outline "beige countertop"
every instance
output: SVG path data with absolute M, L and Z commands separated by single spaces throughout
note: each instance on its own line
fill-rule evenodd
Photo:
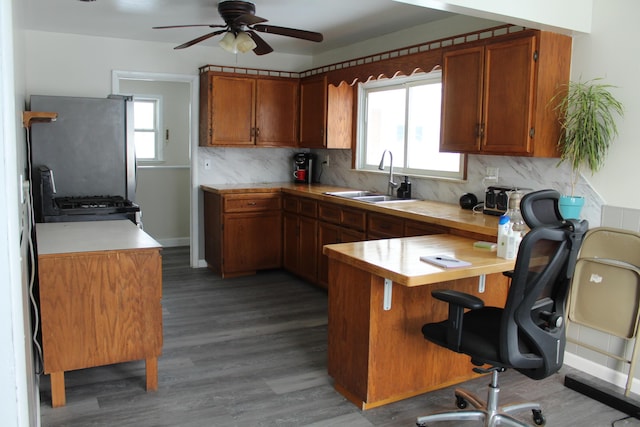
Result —
M 263 184 L 214 184 L 200 186 L 205 191 L 220 194 L 274 192 L 279 192 L 312 198 L 320 201 L 331 202 L 379 213 L 415 220 L 495 237 L 497 236 L 498 217 L 461 209 L 458 205 L 426 200 L 387 202 L 375 204 L 348 199 L 324 194 L 325 192 L 332 191 L 351 190 L 347 188 L 317 184 L 269 183 Z
M 162 247 L 163 246 L 129 220 L 117 220 L 115 221 L 97 221 L 40 223 L 36 224 L 36 231 L 38 256 L 56 255 L 66 253 L 145 249 Z
M 446 234 L 436 235 L 390 239 L 326 245 L 323 251 L 328 257 L 342 262 L 405 286 L 419 286 L 494 273 L 499 273 L 514 269 L 515 261 L 497 257 L 495 252 L 473 248 L 474 239 Z M 455 268 L 442 268 L 420 260 L 420 256 L 441 255 L 472 263 L 470 266 Z

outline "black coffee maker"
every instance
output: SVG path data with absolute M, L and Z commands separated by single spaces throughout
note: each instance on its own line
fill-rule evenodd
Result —
M 302 152 L 304 153 L 296 153 L 293 157 L 293 175 L 295 183 L 313 183 L 316 164 L 316 156 L 311 153 Z

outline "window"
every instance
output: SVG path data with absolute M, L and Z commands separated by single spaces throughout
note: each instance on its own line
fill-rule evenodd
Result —
M 384 150 L 392 151 L 394 171 L 400 174 L 458 179 L 465 179 L 465 159 L 463 155 L 455 153 L 439 153 L 441 106 L 441 72 L 435 71 L 418 75 L 368 82 L 360 85 L 359 100 L 359 119 L 357 169 L 364 170 L 377 170 Z M 387 158 L 384 167 L 388 166 Z
M 142 97 L 134 96 L 134 136 L 136 156 L 136 160 L 149 161 L 161 161 L 163 157 L 162 153 L 160 117 L 160 105 L 161 101 L 160 97 Z

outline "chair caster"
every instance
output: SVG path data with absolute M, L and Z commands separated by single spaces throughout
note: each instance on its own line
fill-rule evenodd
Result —
M 463 409 L 467 408 L 468 404 L 468 403 L 464 398 L 460 396 L 456 396 L 456 404 L 457 408 L 462 409 Z
M 532 410 L 533 416 L 533 421 L 536 425 L 540 426 L 544 426 L 546 424 L 546 420 L 542 413 L 542 411 L 538 409 L 534 409 Z

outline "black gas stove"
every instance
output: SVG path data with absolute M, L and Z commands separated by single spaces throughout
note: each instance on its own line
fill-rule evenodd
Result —
M 36 222 L 59 222 L 94 221 L 128 219 L 138 225 L 140 207 L 132 201 L 118 195 L 73 196 L 55 197 L 56 191 L 52 172 L 46 167 L 41 167 L 36 175 L 36 185 L 34 189 L 34 201 L 36 217 Z
M 105 220 L 128 219 L 137 224 L 136 213 L 140 212 L 140 207 L 131 201 L 119 196 L 101 196 L 62 197 L 54 198 L 44 206 L 43 218 L 44 222 L 60 222 L 83 221 Z

